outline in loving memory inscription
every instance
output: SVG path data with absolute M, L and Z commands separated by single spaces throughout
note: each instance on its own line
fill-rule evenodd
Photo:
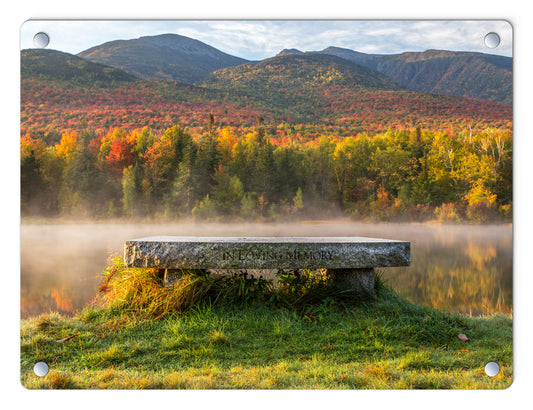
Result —
M 327 269 L 336 285 L 360 292 L 372 293 L 374 289 L 374 268 L 398 266 L 408 266 L 410 262 L 410 242 L 383 239 L 354 237 L 312 237 L 298 238 L 284 237 L 280 238 L 272 237 L 239 238 L 229 237 L 184 237 L 158 236 L 126 241 L 124 251 L 125 265 L 130 267 L 157 268 L 165 272 L 165 281 L 170 285 L 182 269 Z

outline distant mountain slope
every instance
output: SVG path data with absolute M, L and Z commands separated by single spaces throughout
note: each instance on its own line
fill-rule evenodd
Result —
M 58 82 L 68 82 L 74 84 L 92 87 L 95 86 L 101 86 L 106 87 L 136 81 L 136 77 L 119 69 L 91 62 L 70 54 L 54 50 L 38 49 L 21 50 L 21 75 L 22 79 L 32 78 L 41 80 Z
M 489 127 L 510 127 L 512 123 L 512 108 L 505 104 L 433 93 L 409 91 L 382 74 L 339 57 L 323 54 L 292 54 L 275 57 L 254 64 L 249 63 L 216 71 L 205 80 L 204 87 L 173 81 L 147 80 L 139 79 L 118 69 L 91 62 L 75 56 L 51 50 L 23 50 L 21 56 L 21 132 L 46 136 L 47 141 L 58 143 L 63 130 L 81 130 L 88 126 L 100 131 L 115 127 L 164 129 L 177 124 L 191 128 L 207 126 L 207 113 L 213 114 L 221 126 L 253 126 L 258 116 L 265 117 L 265 124 L 303 124 L 343 136 L 365 132 L 371 134 L 393 128 L 414 128 L 437 130 L 464 130 L 465 124 L 474 131 Z
M 377 67 L 377 55 L 368 54 L 344 48 L 336 47 L 331 46 L 323 50 L 312 52 L 315 53 L 333 55 L 356 63 L 375 70 Z
M 265 85 L 268 89 L 315 84 L 322 85 L 344 85 L 360 83 L 362 89 L 392 89 L 392 82 L 413 91 L 431 92 L 465 97 L 478 98 L 512 105 L 512 83 L 513 71 L 512 58 L 480 53 L 431 50 L 390 55 L 367 54 L 344 48 L 330 47 L 323 50 L 306 53 L 294 48 L 283 50 L 276 56 L 257 63 L 227 54 L 198 40 L 174 34 L 165 34 L 134 39 L 111 41 L 82 52 L 78 56 L 91 61 L 119 68 L 140 78 L 179 81 L 189 83 L 203 83 L 212 87 L 247 89 L 257 89 L 251 78 L 252 74 L 263 76 L 260 81 L 270 78 Z M 313 59 L 309 55 L 337 57 L 375 71 L 353 75 L 349 73 L 351 69 L 339 62 L 332 68 L 333 61 Z M 221 71 L 212 75 L 216 70 L 242 66 L 234 71 Z M 333 76 L 320 74 L 329 69 L 336 72 Z M 306 58 L 306 60 L 275 60 L 279 58 L 298 58 Z M 294 67 L 299 64 L 306 65 L 300 71 Z M 268 68 L 279 71 L 267 73 Z M 376 77 L 374 81 L 370 81 L 371 74 Z M 230 75 L 232 80 L 223 77 Z M 230 84 L 234 80 L 239 83 Z M 389 81 L 387 86 L 385 76 Z
M 297 49 L 293 48 L 289 49 L 284 49 L 275 56 L 280 56 L 294 54 L 303 54 L 303 52 Z
M 78 54 L 82 58 L 92 61 L 120 68 L 130 73 L 145 79 L 176 80 L 191 83 L 198 82 L 213 71 L 227 67 L 247 63 L 247 60 L 224 53 L 200 41 L 174 34 L 164 34 L 162 35 L 141 37 L 137 39 L 112 41 L 89 49 Z
M 513 74 L 512 59 L 508 57 L 472 52 L 456 52 L 437 50 L 429 50 L 422 52 L 410 52 L 394 55 L 376 55 L 361 53 L 352 50 L 335 47 L 330 47 L 319 52 L 325 54 L 337 56 L 375 70 L 383 74 L 407 88 L 414 91 L 433 92 L 481 99 L 512 104 L 512 84 Z
M 336 86 L 359 91 L 380 90 L 402 90 L 401 86 L 385 76 L 372 70 L 339 57 L 321 54 L 305 53 L 300 54 L 288 53 L 264 60 L 257 63 L 251 63 L 219 70 L 212 73 L 203 81 L 203 85 L 221 89 L 249 91 L 267 90 L 272 91 L 288 91 L 293 94 L 303 89 L 309 90 L 318 87 L 327 87 Z
M 382 57 L 376 69 L 409 88 L 416 91 L 427 91 L 471 97 L 512 104 L 512 58 L 478 53 L 454 52 L 433 50 L 429 50 L 422 53 L 404 53 L 394 57 Z

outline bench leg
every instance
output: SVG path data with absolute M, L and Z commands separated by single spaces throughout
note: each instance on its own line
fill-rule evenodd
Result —
M 173 286 L 174 283 L 182 277 L 182 272 L 184 272 L 180 269 L 168 269 L 168 268 L 164 270 L 164 277 L 163 284 L 166 288 L 167 287 Z
M 175 282 L 182 278 L 185 275 L 190 274 L 205 275 L 209 273 L 206 270 L 202 269 L 186 269 L 188 270 L 180 269 L 176 269 L 166 268 L 164 270 L 163 287 L 169 287 L 173 286 Z
M 331 275 L 332 281 L 332 285 L 340 289 L 352 290 L 355 293 L 359 295 L 374 295 L 374 268 L 366 268 L 364 269 L 328 269 L 328 273 Z

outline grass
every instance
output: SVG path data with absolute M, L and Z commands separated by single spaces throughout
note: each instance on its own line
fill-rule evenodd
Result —
M 195 303 L 190 304 L 190 295 L 173 307 L 168 301 L 182 300 L 164 293 L 173 290 L 160 287 L 158 303 L 153 304 L 131 289 L 129 293 L 117 290 L 126 271 L 120 265 L 108 282 L 103 305 L 86 308 L 72 319 L 52 313 L 21 321 L 21 381 L 26 388 L 63 389 L 89 388 L 118 389 L 478 389 L 506 388 L 512 383 L 512 319 L 501 315 L 471 318 L 414 305 L 385 287 L 377 278 L 377 298 L 347 302 L 323 293 L 319 299 L 316 283 L 304 274 L 304 282 L 290 283 L 275 291 L 243 276 L 227 279 L 224 287 L 219 281 L 195 289 Z M 33 364 L 42 360 L 50 366 L 50 374 L 41 378 L 33 374 Z M 485 375 L 484 366 L 490 360 L 498 362 L 502 371 L 493 379 Z M 469 339 L 466 343 L 457 339 L 458 333 L 465 333 Z M 288 303 L 280 304 L 278 298 L 288 296 Z M 53 342 L 73 335 L 78 335 L 64 342 Z M 221 294 L 227 294 L 229 301 L 221 299 Z M 309 289 L 313 297 L 304 296 Z

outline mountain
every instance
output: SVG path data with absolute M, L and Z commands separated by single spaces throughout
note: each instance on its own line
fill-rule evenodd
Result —
M 40 49 L 29 49 L 21 51 L 21 79 L 37 79 L 52 82 L 67 82 L 73 84 L 92 87 L 107 87 L 137 81 L 136 77 L 119 69 L 91 62 L 70 54 L 54 50 Z
M 321 51 L 315 51 L 314 53 L 333 55 L 356 63 L 371 69 L 376 70 L 377 66 L 377 55 L 368 54 L 348 49 L 336 47 L 331 46 Z
M 472 52 L 456 52 L 437 50 L 429 50 L 422 52 L 409 52 L 393 55 L 372 55 L 336 47 L 330 47 L 318 52 L 325 54 L 337 56 L 375 70 L 385 75 L 408 89 L 415 91 L 430 92 L 489 100 L 512 105 L 512 85 L 513 73 L 512 58 L 508 57 Z
M 335 86 L 359 91 L 378 90 L 402 90 L 401 86 L 385 76 L 370 69 L 336 56 L 310 53 L 288 53 L 254 63 L 225 68 L 212 73 L 203 81 L 203 85 L 220 89 L 248 91 L 287 91 L 292 94 L 300 91 Z
M 294 54 L 303 54 L 303 52 L 297 49 L 293 48 L 289 49 L 284 49 L 275 56 L 280 56 Z
M 337 73 L 342 72 L 340 76 L 350 82 L 348 71 L 338 68 L 342 64 L 337 62 L 337 68 L 332 69 L 330 60 L 315 60 L 311 68 L 309 54 L 336 57 L 374 71 L 375 81 L 368 81 L 371 72 L 359 75 L 355 82 L 359 81 L 364 87 L 384 88 L 384 75 L 389 81 L 387 88 L 393 83 L 413 91 L 429 92 L 481 99 L 512 105 L 512 85 L 513 71 L 512 58 L 481 53 L 434 50 L 387 55 L 363 53 L 345 48 L 333 47 L 306 53 L 294 48 L 283 50 L 274 57 L 257 63 L 227 54 L 198 40 L 174 34 L 141 37 L 137 39 L 111 41 L 79 53 L 78 56 L 88 60 L 118 68 L 143 79 L 155 79 L 207 84 L 214 87 L 216 82 L 227 82 L 223 77 L 229 73 L 240 82 L 248 84 L 223 85 L 223 88 L 256 88 L 248 77 L 254 72 L 263 74 L 270 79 L 269 87 L 273 86 L 274 73 L 266 74 L 265 70 L 268 65 L 290 70 L 287 74 L 278 73 L 278 80 L 287 86 L 299 84 L 310 80 L 309 76 L 304 75 L 299 82 L 293 80 L 300 75 L 293 67 L 283 67 L 285 63 L 292 64 L 290 60 L 282 63 L 272 59 L 287 57 L 304 57 L 308 60 L 293 60 L 294 64 L 301 63 L 306 66 L 301 70 L 320 71 L 319 64 L 325 64 L 336 73 L 337 80 L 327 82 L 319 75 L 318 84 L 345 82 L 337 77 Z M 242 66 L 236 71 L 220 71 L 212 75 L 215 71 Z
M 255 63 L 248 63 L 215 71 L 206 78 L 202 86 L 173 81 L 139 79 L 119 69 L 91 62 L 76 56 L 51 50 L 22 50 L 21 55 L 21 132 L 42 136 L 50 143 L 59 143 L 63 130 L 81 130 L 88 126 L 99 132 L 118 127 L 129 129 L 146 127 L 163 130 L 177 124 L 195 129 L 207 126 L 207 114 L 211 113 L 221 126 L 249 127 L 254 125 L 258 116 L 262 116 L 267 124 L 303 124 L 316 132 L 326 126 L 329 132 L 341 135 L 353 135 L 364 132 L 372 134 L 392 128 L 414 128 L 437 130 L 464 130 L 465 123 L 475 131 L 488 127 L 508 127 L 512 120 L 512 108 L 505 104 L 433 93 L 409 91 L 378 72 L 340 57 L 318 53 L 286 54 Z
M 122 69 L 127 72 L 145 79 L 156 79 L 178 81 L 193 83 L 200 81 L 210 73 L 222 68 L 248 63 L 247 60 L 227 54 L 200 41 L 175 34 L 165 34 L 161 35 L 141 37 L 137 39 L 111 41 L 79 53 L 78 56 L 91 61 L 104 64 Z

